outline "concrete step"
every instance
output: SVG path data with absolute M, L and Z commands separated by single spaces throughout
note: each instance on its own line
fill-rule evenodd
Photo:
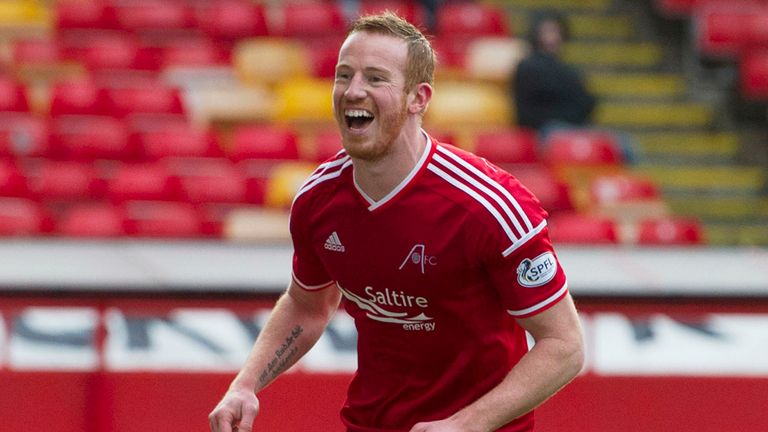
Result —
M 651 158 L 660 160 L 669 159 L 677 160 L 686 159 L 699 161 L 705 159 L 727 161 L 734 160 L 740 152 L 739 136 L 734 132 L 672 131 L 652 131 L 650 132 L 637 132 L 632 135 L 638 147 L 637 152 L 642 158 Z
M 768 219 L 761 222 L 744 224 L 740 222 L 736 223 L 713 223 L 705 224 L 705 234 L 708 244 L 727 246 L 731 245 L 746 246 L 768 246 Z
M 621 102 L 607 101 L 598 105 L 594 117 L 596 124 L 606 127 L 617 128 L 630 128 L 634 129 L 643 128 L 691 128 L 708 126 L 712 121 L 714 114 L 714 109 L 709 104 L 690 102 L 653 102 L 643 101 L 637 102 L 625 101 Z
M 665 199 L 671 211 L 675 214 L 687 216 L 696 216 L 708 224 L 719 223 L 750 225 L 760 225 L 768 220 L 768 198 L 760 196 L 756 197 L 724 196 L 720 197 L 706 196 L 691 196 L 686 198 L 680 197 L 666 197 Z M 764 229 L 768 225 L 763 225 Z
M 516 9 L 531 9 L 542 10 L 540 9 L 563 11 L 604 11 L 608 9 L 612 6 L 613 0 L 494 0 L 486 2 Z
M 591 72 L 586 74 L 587 86 L 597 95 L 604 99 L 633 98 L 676 98 L 685 94 L 686 84 L 684 77 L 680 74 L 668 73 L 629 72 L 625 73 L 611 72 Z
M 572 40 L 609 40 L 618 41 L 630 39 L 636 34 L 634 21 L 626 14 L 608 14 L 587 12 L 566 13 L 566 18 Z M 531 13 L 516 11 L 512 10 L 508 15 L 514 34 L 520 36 L 528 34 L 532 19 Z
M 692 194 L 701 192 L 712 193 L 728 193 L 744 195 L 758 196 L 763 190 L 766 184 L 766 174 L 761 167 L 735 166 L 724 165 L 716 166 L 706 166 L 638 165 L 632 171 L 651 177 L 661 187 L 672 192 L 687 192 Z M 696 198 L 701 199 L 698 195 Z
M 647 42 L 623 42 L 601 41 L 572 41 L 563 45 L 562 52 L 563 61 L 578 67 L 644 68 L 648 68 L 660 65 L 664 57 L 664 50 L 658 44 Z

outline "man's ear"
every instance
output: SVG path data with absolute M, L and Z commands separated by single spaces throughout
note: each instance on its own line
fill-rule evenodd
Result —
M 412 114 L 424 114 L 431 100 L 433 92 L 433 89 L 431 85 L 427 83 L 421 83 L 416 85 L 409 95 L 408 98 L 408 111 Z

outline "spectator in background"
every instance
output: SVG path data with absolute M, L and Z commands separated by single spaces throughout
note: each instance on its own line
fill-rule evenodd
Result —
M 588 125 L 596 102 L 594 96 L 586 89 L 581 76 L 577 70 L 563 62 L 559 57 L 562 43 L 568 39 L 568 28 L 562 16 L 554 14 L 547 14 L 536 17 L 531 28 L 530 37 L 532 53 L 519 64 L 512 79 L 513 99 L 515 103 L 517 115 L 517 123 L 521 126 L 532 128 L 545 134 L 549 129 Z

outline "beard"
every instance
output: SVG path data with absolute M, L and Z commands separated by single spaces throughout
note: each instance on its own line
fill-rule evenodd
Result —
M 400 109 L 387 115 L 381 115 L 374 120 L 379 124 L 376 125 L 377 130 L 372 131 L 372 135 L 361 137 L 350 137 L 342 132 L 342 144 L 347 154 L 353 158 L 368 161 L 374 161 L 386 155 L 392 148 L 392 144 L 398 137 L 402 131 L 408 115 L 405 100 L 403 100 Z M 346 122 L 342 118 L 341 122 Z

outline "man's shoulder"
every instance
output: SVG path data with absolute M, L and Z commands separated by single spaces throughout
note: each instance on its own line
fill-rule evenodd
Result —
M 293 201 L 293 207 L 307 205 L 313 201 L 329 195 L 329 193 L 343 184 L 343 177 L 352 164 L 351 158 L 342 150 L 333 157 L 321 163 L 301 185 L 298 189 Z

